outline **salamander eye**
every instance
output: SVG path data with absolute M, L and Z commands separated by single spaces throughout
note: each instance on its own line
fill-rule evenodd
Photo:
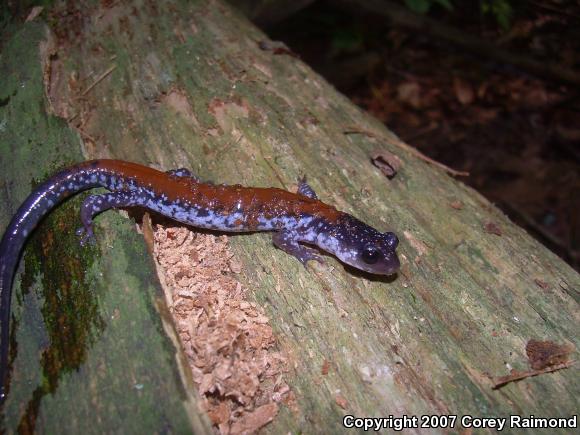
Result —
M 361 255 L 362 260 L 366 263 L 368 264 L 372 264 L 376 263 L 379 259 L 380 255 L 380 253 L 378 250 L 371 246 L 366 246 L 368 247 L 365 247 Z

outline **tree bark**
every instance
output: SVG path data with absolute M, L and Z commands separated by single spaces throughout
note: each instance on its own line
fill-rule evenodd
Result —
M 222 183 L 289 188 L 305 173 L 320 198 L 382 230 L 394 230 L 400 237 L 401 272 L 393 279 L 379 279 L 348 270 L 332 258 L 304 269 L 295 259 L 275 249 L 266 233 L 229 238 L 236 258 L 243 264 L 241 280 L 269 316 L 281 348 L 291 355 L 292 369 L 287 380 L 296 399 L 293 407 L 284 406 L 265 431 L 275 433 L 341 432 L 343 415 L 369 416 L 446 414 L 482 416 L 530 415 L 566 418 L 577 412 L 580 382 L 574 368 L 519 381 L 493 391 L 494 378 L 528 367 L 525 346 L 531 338 L 578 346 L 579 275 L 514 224 L 479 194 L 417 157 L 379 122 L 360 110 L 296 58 L 259 49 L 263 34 L 221 1 L 134 1 L 122 2 L 79 2 L 63 11 L 54 6 L 31 22 L 5 29 L 0 68 L 0 170 L 2 174 L 0 229 L 4 227 L 33 184 L 65 164 L 91 158 L 117 158 L 168 169 L 188 166 L 202 178 Z M 29 242 L 14 288 L 11 388 L 2 412 L 2 427 L 10 432 L 32 428 L 46 433 L 161 432 L 211 432 L 209 418 L 197 407 L 197 395 L 187 373 L 147 247 L 128 219 L 112 211 L 99 218 L 99 243 L 94 250 L 83 251 L 73 236 L 80 200 L 76 198 L 49 217 Z M 369 159 L 376 151 L 395 154 L 403 163 L 393 180 L 386 179 Z

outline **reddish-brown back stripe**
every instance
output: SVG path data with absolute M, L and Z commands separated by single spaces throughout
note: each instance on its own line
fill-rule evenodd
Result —
M 305 214 L 323 218 L 330 222 L 335 222 L 343 213 L 333 207 L 315 199 L 276 188 L 265 188 L 245 187 L 238 185 L 223 186 L 204 183 L 198 183 L 188 178 L 179 178 L 158 170 L 131 162 L 116 160 L 94 160 L 82 164 L 82 166 L 95 169 L 99 168 L 124 178 L 133 179 L 138 185 L 150 189 L 160 195 L 165 194 L 170 202 L 179 200 L 187 202 L 194 206 L 210 209 L 218 213 L 226 215 L 237 211 L 238 203 L 245 216 L 245 221 L 252 226 L 257 222 L 259 217 L 270 218 L 285 216 L 298 216 Z

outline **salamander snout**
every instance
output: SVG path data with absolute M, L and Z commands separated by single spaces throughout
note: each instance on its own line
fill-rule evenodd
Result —
M 360 269 L 374 274 L 385 275 L 390 275 L 396 272 L 400 267 L 400 262 L 395 250 L 398 244 L 398 239 L 394 233 L 386 233 L 385 236 L 390 235 L 383 240 L 379 240 L 365 244 L 358 254 L 346 262 Z

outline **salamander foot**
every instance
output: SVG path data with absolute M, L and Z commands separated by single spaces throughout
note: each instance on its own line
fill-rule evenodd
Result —
M 299 244 L 296 240 L 296 235 L 289 231 L 283 231 L 274 233 L 272 239 L 275 246 L 298 259 L 305 267 L 309 260 L 314 260 L 324 265 L 323 259 L 317 254 L 315 250 Z
M 92 224 L 87 225 L 89 226 L 84 226 L 77 229 L 76 234 L 76 235 L 80 237 L 80 238 L 79 242 L 81 246 L 85 246 L 88 242 L 92 245 L 96 245 L 96 237 L 95 237 Z

